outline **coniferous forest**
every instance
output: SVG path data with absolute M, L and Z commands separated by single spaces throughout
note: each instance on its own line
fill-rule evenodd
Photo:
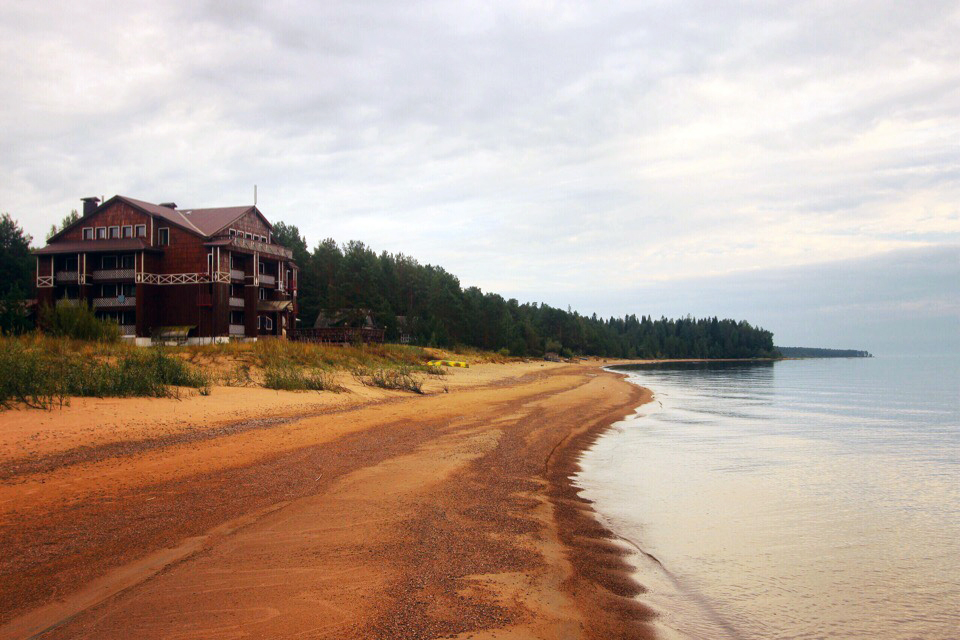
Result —
M 536 303 L 523 303 L 472 287 L 462 288 L 457 277 L 437 266 L 423 265 L 403 254 L 377 253 L 361 242 L 353 241 L 341 246 L 331 239 L 324 240 L 311 251 L 296 226 L 277 223 L 274 228 L 274 239 L 291 249 L 299 268 L 300 327 L 311 327 L 319 312 L 347 309 L 369 310 L 377 324 L 387 329 L 387 340 L 396 340 L 402 332 L 410 335 L 416 344 L 445 347 L 463 345 L 521 356 L 538 356 L 551 351 L 568 357 L 575 354 L 631 358 L 741 358 L 778 356 L 771 333 L 745 321 L 711 318 L 654 319 L 647 316 L 628 315 L 622 318 L 589 316 Z

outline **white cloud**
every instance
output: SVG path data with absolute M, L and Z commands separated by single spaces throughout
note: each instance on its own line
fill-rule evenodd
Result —
M 198 207 L 250 202 L 255 182 L 267 216 L 298 225 L 312 243 L 332 235 L 442 264 L 465 282 L 517 296 L 559 290 L 571 296 L 633 284 L 861 257 L 895 249 L 960 242 L 960 66 L 960 8 L 953 2 L 653 2 L 636 8 L 617 3 L 544 2 L 460 3 L 253 2 L 61 3 L 41 1 L 0 7 L 0 77 L 6 92 L 0 108 L 0 204 L 38 238 L 85 196 L 119 194 Z

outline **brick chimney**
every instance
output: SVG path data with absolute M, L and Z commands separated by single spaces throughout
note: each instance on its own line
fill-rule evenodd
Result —
M 100 198 L 96 197 L 86 197 L 81 199 L 83 203 L 83 217 L 87 216 L 93 212 L 98 206 L 100 202 Z

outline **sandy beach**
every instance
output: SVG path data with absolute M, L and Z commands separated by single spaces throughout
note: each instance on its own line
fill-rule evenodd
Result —
M 428 382 L 423 396 L 351 385 L 348 394 L 312 394 L 216 387 L 210 396 L 144 400 L 78 399 L 61 411 L 4 411 L 0 420 L 0 638 L 62 638 L 652 638 L 651 614 L 632 597 L 639 592 L 615 544 L 568 482 L 579 453 L 608 426 L 649 399 L 649 393 L 605 371 L 597 361 L 572 364 L 538 362 L 477 365 Z

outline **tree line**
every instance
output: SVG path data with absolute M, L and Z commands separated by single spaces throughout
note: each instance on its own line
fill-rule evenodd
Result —
M 842 349 L 817 348 L 803 347 L 777 347 L 783 357 L 788 358 L 829 358 L 874 357 L 869 352 L 864 350 Z
M 35 260 L 29 251 L 32 239 L 9 214 L 4 213 L 0 218 L 0 333 L 21 333 L 32 326 L 26 315 L 25 299 L 32 294 L 35 282 Z
M 388 340 L 396 340 L 404 332 L 418 344 L 443 347 L 463 345 L 521 356 L 537 356 L 552 352 L 566 356 L 577 354 L 629 358 L 740 358 L 777 356 L 772 333 L 743 321 L 713 318 L 654 319 L 648 315 L 603 318 L 535 303 L 523 303 L 472 287 L 463 288 L 457 277 L 438 266 L 421 264 L 405 254 L 377 253 L 359 240 L 341 245 L 329 237 L 310 250 L 298 227 L 281 223 L 274 225 L 274 239 L 290 249 L 300 269 L 298 283 L 301 327 L 311 327 L 320 311 L 368 310 L 378 325 L 386 329 Z
M 274 227 L 274 239 L 291 249 L 299 268 L 300 327 L 310 327 L 321 311 L 368 310 L 392 341 L 407 333 L 416 344 L 445 347 L 463 345 L 521 356 L 538 356 L 551 352 L 566 356 L 577 354 L 629 358 L 738 358 L 778 356 L 771 332 L 742 321 L 714 318 L 655 319 L 647 315 L 604 318 L 536 303 L 523 303 L 472 287 L 462 288 L 458 278 L 437 265 L 423 265 L 405 254 L 378 253 L 356 240 L 341 245 L 329 238 L 310 249 L 297 227 L 278 222 Z M 34 293 L 34 260 L 29 251 L 32 239 L 8 213 L 0 217 L 0 332 L 9 333 L 28 329 L 23 302 Z

